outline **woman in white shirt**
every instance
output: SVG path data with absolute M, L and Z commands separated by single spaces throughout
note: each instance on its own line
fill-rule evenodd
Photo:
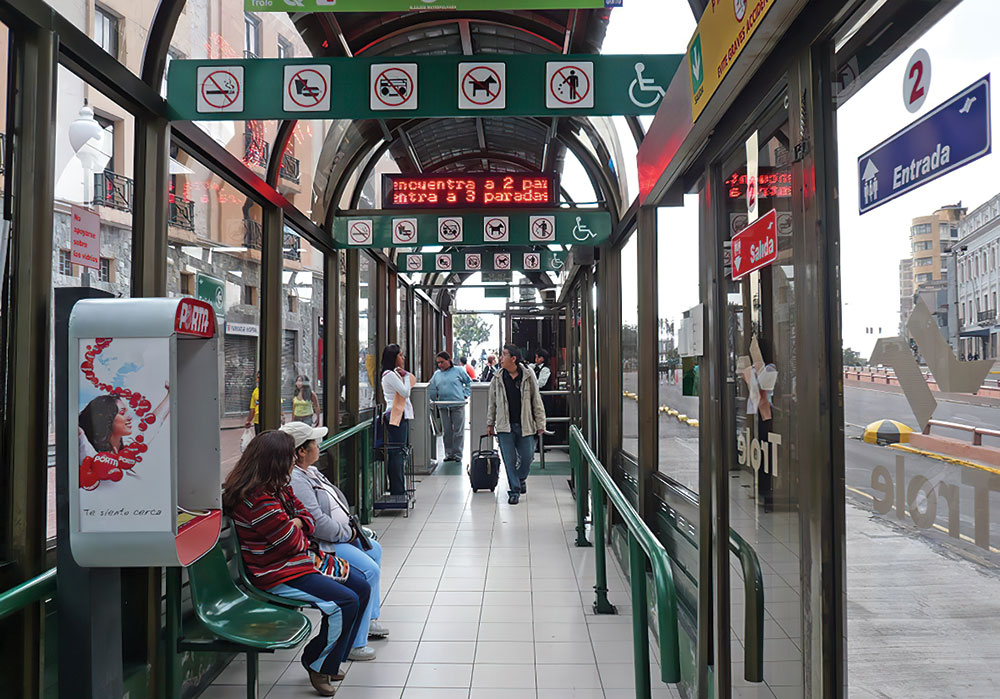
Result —
M 387 466 L 390 495 L 405 495 L 406 491 L 404 473 L 405 447 L 408 443 L 408 421 L 413 419 L 413 408 L 410 398 L 411 390 L 416 381 L 415 377 L 403 368 L 405 358 L 398 344 L 389 344 L 383 352 L 381 366 L 381 382 L 387 409 L 388 417 L 385 438 L 388 454 Z

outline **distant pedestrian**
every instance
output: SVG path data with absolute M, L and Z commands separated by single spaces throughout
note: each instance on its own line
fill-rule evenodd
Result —
M 538 385 L 540 391 L 549 390 L 551 378 L 551 370 L 548 365 L 549 355 L 547 351 L 543 349 L 538 349 L 535 354 L 535 362 L 533 366 Z
M 313 426 L 318 425 L 320 408 L 316 394 L 311 389 L 308 376 L 300 375 L 296 378 L 295 391 L 292 398 L 293 420 Z
M 444 350 L 436 355 L 437 368 L 428 385 L 428 400 L 452 403 L 453 405 L 438 407 L 444 430 L 445 461 L 461 462 L 464 448 L 465 402 L 471 394 L 471 378 L 465 370 L 452 362 L 450 354 Z
M 536 436 L 544 432 L 546 424 L 546 415 L 534 372 L 524 364 L 520 350 L 515 344 L 504 345 L 500 362 L 501 369 L 490 383 L 487 412 L 487 426 L 488 434 L 497 436 L 508 479 L 508 504 L 518 505 L 520 495 L 527 493 L 526 482 L 536 446 Z
M 473 365 L 470 365 L 467 356 L 459 356 L 459 363 L 469 376 L 472 381 L 476 380 L 476 373 Z
M 479 381 L 487 383 L 491 382 L 497 371 L 496 356 L 491 353 L 486 359 Z

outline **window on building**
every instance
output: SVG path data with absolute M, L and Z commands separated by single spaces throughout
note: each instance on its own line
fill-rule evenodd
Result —
M 953 226 L 952 226 L 950 230 L 950 237 L 953 238 L 958 238 L 959 236 L 959 231 L 957 227 Z
M 195 279 L 194 274 L 190 273 L 180 272 L 180 290 L 181 294 L 189 296 L 195 296 Z
M 917 241 L 912 244 L 912 248 L 914 252 L 931 250 L 933 247 L 932 241 Z
M 111 259 L 102 257 L 100 260 L 99 275 L 99 282 L 112 283 L 112 272 Z
M 277 58 L 282 59 L 290 58 L 294 57 L 294 46 L 286 39 L 283 36 L 279 35 L 277 39 Z
M 119 57 L 119 27 L 120 17 L 102 6 L 95 5 L 95 20 L 94 39 L 103 49 L 116 59 Z
M 925 258 L 919 258 L 915 261 L 915 265 L 918 267 L 932 266 L 933 262 L 933 258 L 929 257 Z
M 911 235 L 915 236 L 920 235 L 925 235 L 931 232 L 931 224 L 919 224 L 911 227 Z
M 931 281 L 933 277 L 933 273 L 923 273 L 916 275 L 915 280 L 917 283 L 921 283 Z
M 257 286 L 247 285 L 243 289 L 243 303 L 246 305 L 257 306 L 258 302 L 258 290 Z
M 115 133 L 116 121 L 95 113 L 95 119 L 101 127 L 104 132 L 101 137 L 101 143 L 97 146 L 104 154 L 108 156 L 108 162 L 104 169 L 107 171 L 116 172 Z
M 261 52 L 261 44 L 260 40 L 261 28 L 261 23 L 259 19 L 250 13 L 245 13 L 245 48 L 244 52 L 245 58 L 256 58 L 260 56 Z
M 290 313 L 298 313 L 298 297 L 290 294 L 287 298 L 287 311 Z
M 58 270 L 60 275 L 71 276 L 73 275 L 72 264 L 72 258 L 70 250 L 58 250 Z

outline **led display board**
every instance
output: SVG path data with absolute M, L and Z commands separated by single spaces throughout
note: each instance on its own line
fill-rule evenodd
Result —
M 420 209 L 531 208 L 558 206 L 558 179 L 555 175 L 539 173 L 508 174 L 430 175 L 383 174 L 382 189 L 383 209 Z

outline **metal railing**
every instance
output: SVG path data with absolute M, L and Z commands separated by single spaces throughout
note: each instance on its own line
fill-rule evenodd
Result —
M 57 569 L 53 568 L 0 594 L 0 620 L 15 613 L 36 602 L 42 601 L 55 595 L 57 587 Z
M 194 202 L 173 195 L 169 200 L 168 217 L 168 224 L 179 228 L 193 232 L 194 228 Z
M 283 258 L 296 261 L 301 260 L 301 256 L 300 237 L 292 232 L 285 231 L 283 235 Z
M 133 192 L 134 183 L 132 179 L 108 170 L 94 174 L 94 197 L 93 204 L 127 212 L 132 212 Z
M 297 184 L 300 182 L 300 161 L 292 155 L 286 152 L 282 157 L 280 172 L 281 178 L 288 180 Z
M 266 167 L 270 157 L 270 144 L 264 139 L 262 134 L 256 134 L 250 131 L 244 131 L 244 155 L 243 162 L 248 165 L 255 165 L 261 167 Z
M 947 428 L 972 433 L 972 444 L 975 446 L 982 446 L 982 440 L 983 436 L 994 437 L 1000 437 L 1000 430 L 989 428 L 981 428 L 976 426 L 944 421 L 930 419 L 921 432 L 925 435 L 930 435 L 932 426 Z
M 981 311 L 977 313 L 977 322 L 980 324 L 993 324 L 996 322 L 998 314 L 996 310 L 988 310 L 986 311 Z
M 656 608 L 659 636 L 661 679 L 668 683 L 680 682 L 680 664 L 677 607 L 677 599 L 670 559 L 665 549 L 623 494 L 593 452 L 578 427 L 570 426 L 570 457 L 577 484 L 577 546 L 592 546 L 587 539 L 584 522 L 587 492 L 584 487 L 583 470 L 585 464 L 592 478 L 593 490 L 593 522 L 595 549 L 596 576 L 594 609 L 597 614 L 617 613 L 615 607 L 608 601 L 605 526 L 605 498 L 609 499 L 627 527 L 633 624 L 633 649 L 636 695 L 637 699 L 650 699 L 651 693 L 647 600 L 646 559 L 651 564 L 656 595 Z
M 360 521 L 365 525 L 371 522 L 374 510 L 374 486 L 372 473 L 373 465 L 373 436 L 371 432 L 373 425 L 372 420 L 367 419 L 354 426 L 329 437 L 320 443 L 319 450 L 322 455 L 334 447 L 356 437 L 354 445 L 356 458 L 360 464 L 360 490 L 361 502 L 358 508 Z

